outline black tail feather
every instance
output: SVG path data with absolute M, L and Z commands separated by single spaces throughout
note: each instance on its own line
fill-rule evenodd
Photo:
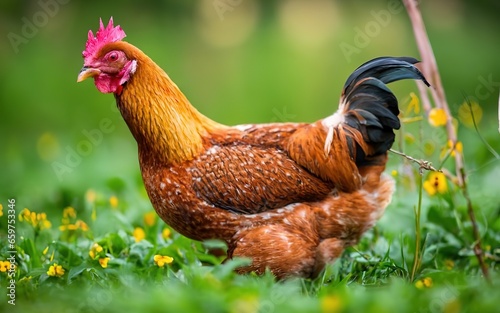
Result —
M 348 78 L 344 86 L 344 95 L 350 92 L 355 83 L 365 78 L 370 77 L 376 78 L 385 84 L 404 79 L 421 79 L 428 87 L 430 85 L 422 74 L 413 64 L 420 63 L 417 59 L 410 57 L 379 57 L 366 62 L 357 68 Z
M 395 138 L 394 129 L 400 129 L 398 100 L 385 84 L 404 79 L 415 79 L 422 80 L 426 85 L 430 86 L 421 72 L 413 64 L 420 62 L 412 57 L 380 57 L 367 62 L 356 69 L 349 77 L 345 83 L 341 101 L 343 114 L 345 118 L 344 122 L 351 127 L 361 132 L 363 139 L 371 148 L 371 155 L 373 156 L 385 153 L 392 145 Z M 356 161 L 360 166 L 364 162 L 368 162 L 366 152 L 357 144 L 356 149 Z M 353 152 L 353 142 L 349 140 Z

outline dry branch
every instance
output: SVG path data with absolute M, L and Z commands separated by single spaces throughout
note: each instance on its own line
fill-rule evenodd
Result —
M 432 86 L 430 90 L 435 106 L 444 110 L 446 114 L 446 129 L 448 138 L 452 143 L 453 148 L 457 142 L 457 132 L 452 122 L 452 118 L 446 98 L 436 61 L 419 8 L 417 6 L 417 1 L 413 0 L 403 0 L 405 6 L 411 21 L 416 41 L 422 60 L 422 71 Z M 467 202 L 468 214 L 471 221 L 474 240 L 473 249 L 482 271 L 485 278 L 489 280 L 489 272 L 483 257 L 483 252 L 481 246 L 481 239 L 471 200 L 467 188 L 466 180 L 467 180 L 462 154 L 456 151 L 455 156 L 455 162 L 456 180 L 452 179 L 451 181 L 456 183 L 462 191 Z M 419 88 L 426 112 L 428 117 L 431 107 L 426 90 L 419 85 Z
M 416 159 L 402 152 L 392 149 L 389 150 L 389 151 L 398 155 L 402 156 L 410 161 L 411 161 L 419 165 L 419 170 L 420 174 L 422 174 L 422 170 L 434 171 L 439 172 L 443 172 L 433 167 L 431 162 L 426 160 L 420 159 Z

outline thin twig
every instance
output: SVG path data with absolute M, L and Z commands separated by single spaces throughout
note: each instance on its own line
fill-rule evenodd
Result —
M 443 172 L 433 167 L 431 162 L 426 160 L 420 159 L 416 159 L 402 152 L 392 149 L 389 150 L 389 151 L 396 154 L 401 156 L 419 165 L 419 170 L 421 174 L 423 169 L 424 170 L 433 171 L 439 172 Z
M 442 168 L 441 170 L 442 172 L 445 176 L 450 182 L 454 183 L 455 179 L 456 181 L 456 176 L 447 169 L 446 168 Z
M 452 142 L 453 148 L 457 142 L 457 135 L 456 130 L 452 122 L 452 117 L 446 99 L 434 54 L 424 25 L 422 17 L 415 0 L 403 0 L 405 6 L 412 24 L 416 41 L 422 60 L 422 71 L 434 88 L 431 88 L 431 92 L 436 107 L 443 109 L 446 115 L 446 127 L 448 139 Z M 481 240 L 477 223 L 471 200 L 468 192 L 466 182 L 467 178 L 464 167 L 462 154 L 456 151 L 455 158 L 456 183 L 460 188 L 467 202 L 469 215 L 472 225 L 474 240 L 474 252 L 485 278 L 489 281 L 489 273 L 488 268 L 484 262 L 483 253 L 481 246 Z M 424 90 L 422 97 L 426 96 L 426 91 Z
M 472 203 L 466 187 L 465 172 L 463 168 L 461 174 L 463 175 L 464 183 L 463 193 L 466 200 L 467 206 L 467 210 L 472 226 L 473 236 L 475 240 L 473 246 L 473 250 L 477 258 L 483 274 L 488 281 L 490 280 L 488 268 L 484 262 L 483 253 L 481 245 L 481 239 L 478 227 L 477 228 L 477 223 Z
M 456 130 L 452 122 L 452 117 L 446 99 L 436 60 L 427 34 L 423 20 L 415 0 L 404 0 L 404 3 L 408 12 L 413 28 L 417 45 L 422 59 L 422 71 L 432 86 L 430 89 L 436 107 L 444 110 L 446 117 L 446 127 L 448 139 L 454 144 L 457 142 Z M 461 154 L 457 154 L 455 160 L 458 185 L 461 187 L 463 183 L 460 173 L 460 169 L 463 168 L 463 159 Z M 423 99 L 425 99 L 427 95 L 423 96 L 426 92 L 421 93 Z M 420 91 L 424 91 L 423 89 L 419 87 Z M 428 108 L 430 106 L 424 106 L 424 108 Z

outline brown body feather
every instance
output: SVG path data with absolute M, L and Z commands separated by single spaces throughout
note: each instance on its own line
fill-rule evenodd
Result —
M 293 136 L 292 130 L 307 126 L 302 124 L 253 125 L 244 131 L 232 129 L 226 141 L 221 135 L 212 136 L 206 149 L 193 159 L 179 164 L 160 167 L 141 153 L 141 168 L 146 188 L 156 210 L 165 222 L 187 237 L 199 240 L 216 238 L 226 241 L 229 247 L 228 256 L 251 257 L 254 261 L 251 266 L 241 268 L 240 272 L 255 271 L 262 274 L 268 267 L 276 276 L 281 278 L 292 275 L 310 277 L 318 274 L 325 264 L 336 259 L 346 246 L 356 243 L 363 232 L 372 227 L 390 201 L 393 189 L 392 179 L 380 177 L 385 165 L 375 166 L 364 169 L 362 188 L 352 192 L 341 191 L 335 188 L 332 182 L 323 180 L 299 165 L 280 147 Z M 272 134 L 268 143 L 264 136 L 252 137 L 251 133 Z M 380 161 L 385 164 L 385 157 Z
M 382 175 L 387 158 L 386 149 L 376 153 L 377 146 L 374 141 L 392 144 L 393 137 L 386 139 L 384 133 L 371 136 L 369 127 L 378 127 L 378 118 L 397 111 L 397 106 L 375 110 L 358 104 L 343 104 L 339 114 L 312 124 L 298 123 L 282 123 L 228 127 L 212 121 L 198 112 L 159 66 L 137 48 L 125 42 L 120 41 L 103 46 L 100 52 L 101 57 L 112 50 L 124 51 L 128 59 L 137 61 L 137 69 L 131 78 L 115 96 L 120 110 L 138 144 L 140 165 L 146 189 L 156 211 L 164 221 L 185 236 L 197 240 L 217 238 L 229 244 L 228 257 L 250 257 L 254 263 L 238 270 L 243 273 L 251 271 L 263 273 L 267 267 L 279 278 L 295 275 L 313 277 L 342 253 L 344 248 L 357 242 L 362 234 L 376 222 L 390 201 L 394 186 L 392 180 Z M 364 86 L 346 84 L 345 100 L 351 96 L 353 103 L 359 98 L 353 91 Z M 384 125 L 379 128 L 387 133 L 393 129 Z M 374 83 L 382 95 L 386 96 L 383 88 Z M 367 84 L 355 78 L 350 83 Z M 367 73 L 353 73 L 361 77 Z

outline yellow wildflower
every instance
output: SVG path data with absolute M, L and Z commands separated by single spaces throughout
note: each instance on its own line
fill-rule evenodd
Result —
M 75 224 L 71 223 L 69 217 L 74 218 L 76 217 L 76 213 L 74 209 L 71 207 L 67 207 L 69 208 L 64 209 L 63 213 L 62 224 L 59 228 L 60 231 L 74 231 L 80 229 L 83 231 L 88 231 L 89 228 L 87 224 L 82 220 L 76 220 Z
M 46 161 L 50 161 L 55 159 L 60 152 L 60 145 L 57 139 L 53 133 L 49 132 L 45 132 L 38 138 L 37 145 L 37 150 L 38 154 L 42 160 Z
M 256 295 L 250 294 L 243 294 L 236 299 L 238 300 L 233 301 L 228 312 L 231 313 L 257 313 L 259 310 L 259 299 Z
M 420 289 L 427 288 L 431 288 L 433 284 L 432 278 L 429 277 L 425 277 L 425 278 L 419 280 L 414 284 L 416 288 Z
M 446 178 L 444 174 L 439 172 L 431 172 L 429 175 L 427 180 L 423 183 L 423 187 L 426 192 L 431 196 L 435 195 L 436 193 L 443 194 L 447 192 L 448 188 Z
M 169 238 L 171 234 L 171 230 L 168 228 L 164 228 L 162 231 L 162 237 L 165 239 Z
M 427 288 L 428 288 L 432 287 L 433 283 L 433 282 L 431 277 L 426 277 L 421 281 L 423 281 L 423 285 Z
M 133 237 L 134 237 L 136 242 L 140 242 L 142 240 L 146 237 L 144 229 L 140 227 L 136 227 L 133 232 Z
M 93 259 L 95 259 L 97 254 L 103 251 L 103 247 L 98 244 L 99 243 L 94 243 L 91 248 L 89 252 L 89 256 Z
M 102 268 L 107 268 L 108 264 L 108 261 L 111 259 L 108 257 L 103 257 L 105 258 L 100 258 L 99 260 L 99 264 L 100 264 Z
M 414 143 L 415 142 L 415 138 L 414 135 L 413 135 L 409 133 L 405 133 L 404 136 L 405 143 L 409 144 L 410 145 Z
M 153 211 L 149 212 L 144 215 L 144 222 L 146 226 L 153 226 L 156 220 L 156 213 Z
M 83 221 L 81 220 L 77 220 L 75 224 L 78 227 L 76 228 L 80 228 L 83 231 L 88 231 L 89 229 L 88 225 Z
M 41 213 L 37 215 L 37 219 L 39 223 L 39 228 L 42 229 L 47 229 L 51 227 L 52 226 L 50 221 L 47 220 L 46 213 Z
M 43 255 L 46 255 L 49 249 L 49 246 L 48 246 L 42 251 Z
M 85 199 L 90 203 L 94 203 L 96 199 L 96 192 L 94 190 L 90 189 L 85 193 Z
M 409 115 L 409 114 L 412 110 L 415 114 L 419 114 L 420 112 L 420 104 L 419 99 L 415 93 L 411 91 L 410 96 L 410 101 L 408 105 L 407 110 L 405 115 Z
M 72 207 L 66 207 L 63 211 L 63 217 L 66 218 L 75 218 L 76 216 L 76 210 Z
M 428 117 L 430 125 L 437 127 L 441 126 L 446 125 L 446 123 L 447 117 L 445 112 L 444 109 L 438 108 L 433 108 L 429 113 L 429 117 Z
M 459 108 L 458 111 L 458 117 L 461 123 L 468 127 L 472 128 L 474 127 L 474 120 L 475 121 L 478 125 L 481 120 L 483 115 L 483 111 L 480 105 L 476 102 L 470 102 L 470 106 L 469 108 L 469 104 L 466 100 L 466 102 L 462 103 Z
M 75 224 L 65 224 L 67 225 L 63 225 L 59 226 L 59 230 L 61 231 L 70 230 L 68 231 L 73 231 L 78 229 L 78 226 Z
M 50 266 L 47 272 L 47 275 L 50 276 L 60 277 L 64 275 L 65 271 L 64 268 L 56 263 L 54 263 L 54 264 Z
M 109 200 L 109 202 L 112 208 L 116 208 L 117 207 L 119 202 L 117 197 L 115 196 L 111 196 Z
M 444 261 L 444 265 L 447 270 L 451 270 L 454 268 L 454 264 L 455 265 L 453 260 L 447 259 Z
M 10 262 L 8 261 L 0 261 L 0 272 L 5 272 L 9 270 L 10 266 Z
M 3 216 L 3 206 L 4 205 L 0 204 L 0 217 Z
M 454 298 L 450 301 L 446 302 L 443 309 L 442 308 L 442 312 L 447 313 L 457 313 L 465 311 L 463 309 L 462 311 L 461 303 L 459 299 L 458 298 Z
M 24 211 L 23 209 L 19 215 L 19 219 L 21 222 L 25 221 L 33 225 L 31 212 L 30 211 L 29 209 L 25 208 Z M 36 213 L 35 215 L 35 220 L 36 218 Z
M 342 303 L 340 297 L 336 295 L 328 295 L 321 298 L 321 312 L 340 312 L 342 307 Z
M 460 155 L 463 151 L 463 145 L 461 141 L 457 141 L 455 145 L 452 144 L 454 143 L 450 140 L 448 140 L 447 145 L 447 147 L 442 150 L 440 155 L 441 159 L 445 157 L 450 150 L 451 150 L 451 156 L 454 157 L 456 156 L 456 152 L 460 153 Z
M 430 141 L 424 141 L 423 146 L 423 150 L 426 155 L 430 156 L 434 153 L 435 149 L 435 145 L 434 142 L 429 140 Z
M 35 228 L 37 228 L 41 230 L 43 229 L 50 228 L 51 226 L 51 222 L 47 220 L 47 216 L 46 213 L 38 213 L 32 212 L 28 209 L 26 208 L 20 213 L 19 218 L 19 219 L 22 223 L 24 221 L 31 225 Z
M 156 255 L 154 257 L 154 261 L 157 266 L 160 267 L 164 267 L 165 264 L 170 264 L 173 262 L 173 258 L 168 256 Z

